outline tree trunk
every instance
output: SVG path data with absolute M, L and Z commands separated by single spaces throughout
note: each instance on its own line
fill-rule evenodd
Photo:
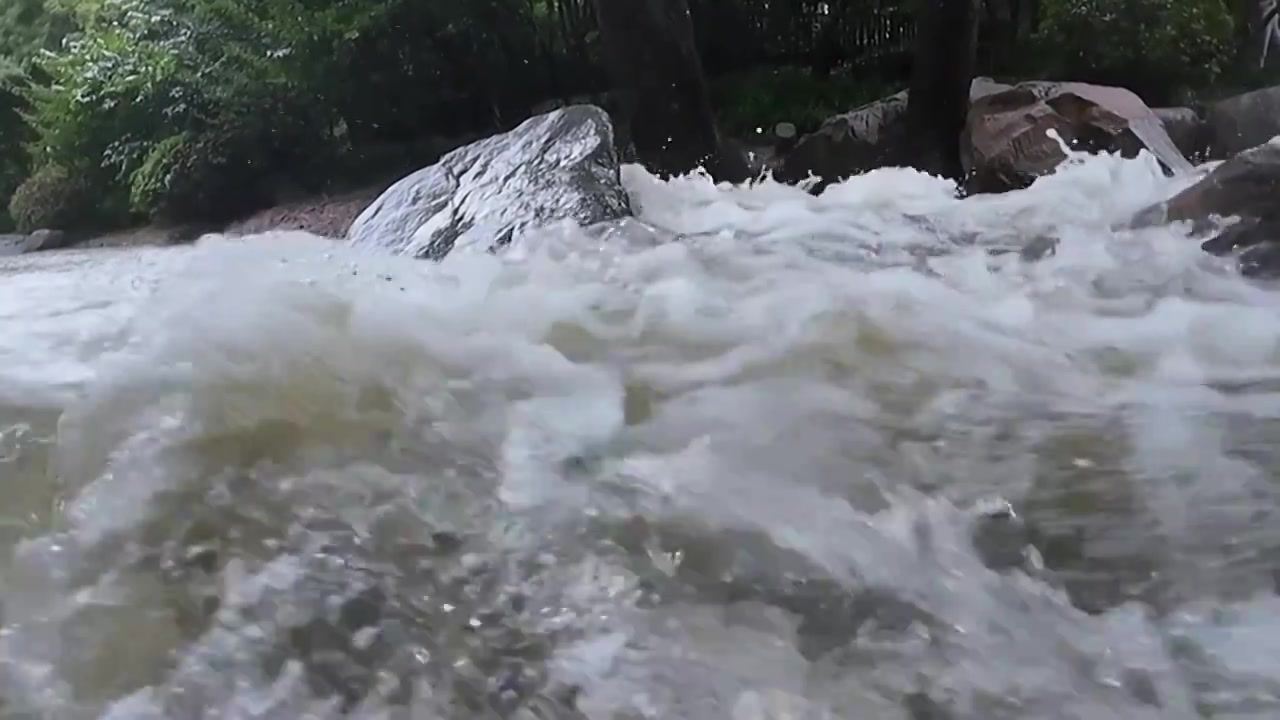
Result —
M 976 60 L 977 26 L 981 0 L 923 0 L 919 19 L 906 121 L 909 163 L 918 170 L 953 179 L 961 178 L 960 143 L 969 103 L 969 94 Z
M 594 0 L 597 18 L 614 85 L 617 89 L 639 161 L 649 170 L 661 176 L 679 175 L 703 166 L 718 180 L 741 182 L 749 177 L 745 158 L 721 142 L 715 124 L 701 62 L 695 46 L 692 22 L 686 0 Z

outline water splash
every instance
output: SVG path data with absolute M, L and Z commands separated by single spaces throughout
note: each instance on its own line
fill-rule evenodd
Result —
M 1152 157 L 1072 156 L 1058 172 L 1015 194 L 957 200 L 949 183 L 902 169 L 882 169 L 830 187 L 818 197 L 772 182 L 728 188 L 699 175 L 662 182 L 631 166 L 624 177 L 641 219 L 584 230 L 557 226 L 502 255 L 458 254 L 438 264 L 369 255 L 300 234 L 205 239 L 194 247 L 20 257 L 0 260 L 0 476 L 6 501 L 0 525 L 0 715 L 65 718 L 228 717 L 815 718 L 1272 718 L 1280 659 L 1267 642 L 1279 561 L 1275 486 L 1280 297 L 1201 252 L 1180 228 L 1122 229 L 1131 214 L 1192 180 L 1165 178 Z

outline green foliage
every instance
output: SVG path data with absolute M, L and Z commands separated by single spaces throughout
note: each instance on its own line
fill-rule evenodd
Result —
M 82 229 L 95 223 L 97 212 L 93 189 L 81 173 L 57 165 L 46 165 L 38 170 L 22 183 L 13 194 L 9 204 L 9 211 L 19 231 L 28 232 L 43 228 L 66 230 Z
M 5 58 L 18 67 L 24 67 L 41 52 L 56 50 L 60 45 L 63 38 L 76 28 L 69 13 L 59 6 L 52 6 L 44 0 L 0 0 L 0 58 Z
M 722 129 L 727 135 L 740 138 L 749 138 L 761 131 L 767 132 L 781 122 L 793 123 L 801 133 L 814 131 L 828 118 L 894 93 L 898 89 L 884 83 L 870 82 L 842 74 L 819 78 L 802 68 L 778 68 L 743 74 L 712 83 L 712 97 Z
M 268 186 L 274 165 L 270 158 L 273 139 L 252 134 L 245 125 L 228 129 L 214 129 L 197 134 L 185 133 L 167 138 L 153 145 L 138 170 L 132 174 L 130 193 L 131 210 L 138 215 L 162 221 L 213 221 L 226 220 L 251 211 L 269 198 Z M 303 164 L 303 158 L 293 158 L 292 166 L 299 167 Z
M 200 208 L 203 214 L 251 205 L 254 179 L 295 158 L 328 154 L 337 124 L 323 93 L 323 63 L 335 41 L 343 4 L 315 9 L 308 0 L 104 0 L 78 6 L 77 20 L 84 31 L 67 39 L 64 52 L 45 56 L 40 66 L 51 82 L 32 93 L 32 113 L 41 163 L 65 166 L 82 161 L 97 169 L 86 178 L 110 200 L 123 206 L 125 200 L 150 215 L 168 208 Z M 163 169 L 176 173 L 175 196 L 163 199 L 155 188 L 162 157 L 179 165 Z M 183 184 L 207 173 L 214 182 L 196 198 Z M 191 138 L 179 153 L 174 131 Z M 211 197 L 216 187 L 235 197 Z M 139 207 L 142 197 L 160 205 Z M 345 17 L 347 28 L 359 18 Z M 134 181 L 146 165 L 146 175 Z
M 162 217 L 173 212 L 172 208 L 182 205 L 183 196 L 191 194 L 188 188 L 190 159 L 193 155 L 191 135 L 184 133 L 166 139 L 154 145 L 139 169 L 131 177 L 130 208 L 139 215 Z
M 1151 104 L 1167 104 L 1180 101 L 1187 91 L 1211 85 L 1231 61 L 1234 36 L 1234 20 L 1222 0 L 1043 0 L 1038 45 L 1038 55 L 1045 60 L 1052 77 L 1124 86 L 1136 92 Z

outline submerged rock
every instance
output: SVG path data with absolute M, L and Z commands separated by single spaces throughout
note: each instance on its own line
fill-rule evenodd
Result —
M 1071 148 L 1094 152 L 1113 152 L 1133 158 L 1142 150 L 1150 151 L 1169 172 L 1186 172 L 1192 168 L 1167 133 L 1161 119 L 1134 94 L 1122 88 L 1075 83 L 1034 83 L 1027 83 L 979 97 L 971 105 L 962 143 L 962 159 L 968 180 L 967 191 L 980 193 L 1001 192 L 1027 187 L 1037 178 L 1051 173 L 1067 157 L 1057 139 L 1048 134 L 1054 130 Z
M 531 118 L 513 130 L 453 150 L 435 164 L 399 180 L 362 212 L 348 231 L 348 241 L 355 246 L 374 246 L 398 254 L 440 260 L 456 247 L 490 252 L 506 245 L 528 231 L 565 219 L 586 225 L 631 215 L 628 199 L 619 179 L 619 163 L 614 147 L 612 126 L 605 110 L 589 105 L 576 105 Z

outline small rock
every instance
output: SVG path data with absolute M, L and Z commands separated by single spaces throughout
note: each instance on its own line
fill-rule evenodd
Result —
M 65 232 L 59 230 L 41 229 L 33 232 L 27 236 L 24 245 L 24 252 L 36 252 L 60 249 L 65 247 L 70 243 Z

